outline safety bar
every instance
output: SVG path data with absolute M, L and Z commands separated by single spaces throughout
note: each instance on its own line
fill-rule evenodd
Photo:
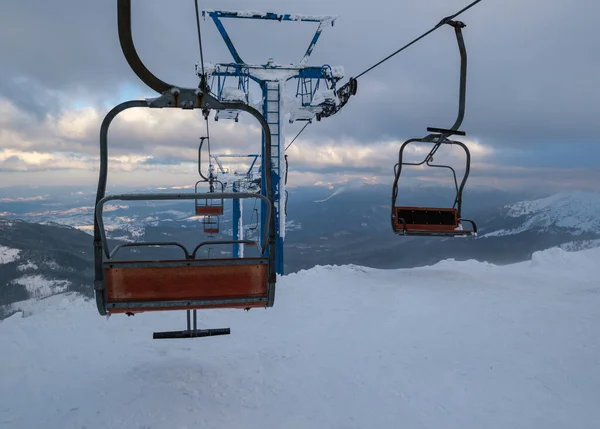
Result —
M 467 146 L 463 143 L 459 141 L 450 140 L 443 136 L 430 135 L 423 138 L 413 138 L 408 140 L 403 143 L 399 151 L 398 162 L 395 166 L 395 175 L 392 190 L 392 211 L 395 206 L 398 190 L 398 183 L 401 173 L 402 165 L 419 166 L 426 163 L 432 167 L 441 167 L 450 169 L 453 175 L 456 189 L 455 205 L 456 205 L 458 217 L 461 217 L 462 205 L 462 194 L 470 173 L 471 155 Z M 465 171 L 463 178 L 458 186 L 455 169 L 450 166 L 430 164 L 430 159 L 434 155 L 442 144 L 447 144 L 460 146 L 466 154 Z M 403 153 L 407 145 L 411 143 L 430 143 L 435 145 L 425 158 L 424 160 L 418 163 L 411 163 L 403 162 Z M 395 221 L 392 213 L 391 223 Z
M 110 252 L 109 259 L 112 259 L 120 249 L 130 247 L 150 247 L 157 246 L 155 247 L 171 246 L 178 247 L 182 249 L 184 253 L 186 259 L 190 259 L 190 255 L 185 246 L 180 243 L 176 242 L 139 242 L 137 243 L 125 243 L 119 244 L 114 248 L 112 252 Z
M 419 166 L 425 163 L 430 167 L 443 168 L 449 169 L 452 173 L 454 181 L 456 193 L 455 204 L 457 207 L 459 216 L 461 215 L 462 193 L 470 172 L 470 165 L 471 157 L 469 149 L 464 143 L 447 139 L 445 136 L 434 135 L 430 135 L 424 138 L 415 138 L 407 140 L 401 147 L 399 154 L 399 161 L 397 165 L 400 170 L 402 165 Z M 465 172 L 460 187 L 458 184 L 456 173 L 453 167 L 446 165 L 432 164 L 431 161 L 441 144 L 453 144 L 459 146 L 465 151 L 466 157 L 466 161 Z M 431 143 L 435 145 L 422 161 L 417 163 L 402 162 L 402 155 L 404 150 L 407 145 L 414 142 Z M 395 170 L 396 178 L 395 185 L 400 176 L 400 171 Z M 395 198 L 392 204 L 395 205 Z M 397 193 L 397 187 L 395 191 Z
M 194 249 L 191 254 L 184 245 L 178 242 L 148 242 L 126 243 L 118 244 L 110 254 L 110 259 L 114 258 L 118 251 L 123 248 L 132 247 L 154 247 L 173 246 L 181 248 L 183 250 L 186 260 L 194 259 L 198 250 L 202 247 L 209 245 L 243 244 L 256 246 L 260 251 L 262 255 L 263 251 L 263 247 L 259 245 L 256 241 L 248 240 L 224 240 L 220 241 L 210 241 L 199 243 Z
M 212 194 L 208 194 L 204 193 L 200 194 L 194 193 L 188 194 L 169 193 L 165 194 L 125 194 L 113 195 L 102 198 L 96 205 L 95 216 L 99 229 L 102 247 L 107 258 L 111 258 L 115 253 L 109 251 L 104 224 L 102 217 L 104 205 L 106 202 L 115 200 L 126 201 L 186 200 L 190 200 L 202 198 L 210 198 Z M 272 206 L 266 197 L 260 194 L 246 193 L 225 193 L 220 195 L 220 198 L 229 199 L 244 199 L 257 198 L 266 202 L 267 211 L 266 212 L 266 221 L 268 225 L 272 216 Z M 266 243 L 268 238 L 268 229 L 263 230 L 262 244 Z M 259 246 L 260 251 L 263 256 L 268 246 Z M 194 257 L 200 245 L 193 250 L 192 257 Z M 184 246 L 183 248 L 186 254 L 186 259 L 190 256 Z M 169 242 L 170 245 L 182 246 L 177 243 Z M 127 247 L 127 245 L 121 245 L 121 247 Z M 203 245 L 211 243 L 212 242 L 208 242 Z M 212 244 L 218 244 L 213 241 Z
M 191 259 L 194 259 L 198 250 L 202 247 L 210 245 L 211 246 L 215 245 L 238 244 L 253 245 L 257 247 L 262 255 L 264 252 L 263 247 L 255 241 L 249 240 L 226 240 L 222 241 L 208 241 L 200 243 L 193 250 L 191 255 Z

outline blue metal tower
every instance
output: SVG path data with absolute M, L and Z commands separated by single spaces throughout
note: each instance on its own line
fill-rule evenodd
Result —
M 327 25 L 334 25 L 336 17 L 330 16 L 306 16 L 294 14 L 285 14 L 205 10 L 201 13 L 205 20 L 207 15 L 211 17 L 235 62 L 215 64 L 207 72 L 207 78 L 212 78 L 212 92 L 220 101 L 241 101 L 250 105 L 249 83 L 251 79 L 260 86 L 262 93 L 262 105 L 259 109 L 269 125 L 272 136 L 271 144 L 272 162 L 272 184 L 275 204 L 274 211 L 276 226 L 276 273 L 284 274 L 284 244 L 286 220 L 285 215 L 286 195 L 285 186 L 286 166 L 284 156 L 285 145 L 283 115 L 289 114 L 289 122 L 302 121 L 310 121 L 323 110 L 340 104 L 335 92 L 337 82 L 344 77 L 343 67 L 319 66 L 307 66 L 308 60 L 322 32 Z M 281 66 L 271 61 L 263 65 L 253 65 L 245 63 L 236 49 L 222 23 L 222 18 L 228 18 L 319 23 L 318 27 L 303 57 L 297 65 Z M 284 97 L 287 82 L 293 78 L 297 81 L 294 103 Z M 218 111 L 214 119 L 234 119 L 237 123 L 239 111 Z M 261 219 L 261 231 L 265 226 L 265 208 L 262 202 Z M 235 87 L 225 86 L 227 78 L 234 80 Z M 238 227 L 234 232 L 234 239 L 239 240 L 241 232 Z M 265 168 L 262 168 L 261 184 L 266 183 L 264 175 Z M 265 150 L 265 140 L 263 132 L 262 155 Z M 234 217 L 234 225 L 238 224 L 238 219 Z M 267 191 L 261 188 L 262 195 Z M 240 211 L 235 209 L 234 216 Z

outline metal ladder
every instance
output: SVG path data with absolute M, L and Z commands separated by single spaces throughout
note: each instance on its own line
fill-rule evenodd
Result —
M 271 151 L 274 193 L 274 211 L 275 221 L 277 257 L 277 266 L 276 271 L 282 273 L 283 271 L 283 262 L 282 258 L 283 252 L 283 240 L 281 232 L 281 224 L 285 225 L 281 218 L 283 214 L 280 209 L 282 196 L 281 189 L 281 185 L 282 157 L 280 156 L 281 144 L 281 128 L 280 119 L 281 88 L 279 81 L 269 81 L 265 83 L 265 91 L 266 97 L 264 109 L 265 117 L 271 132 Z

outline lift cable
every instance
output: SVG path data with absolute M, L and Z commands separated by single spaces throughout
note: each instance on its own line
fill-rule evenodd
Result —
M 446 24 L 478 3 L 483 0 L 475 0 L 470 4 L 454 14 L 444 18 L 434 27 L 428 31 L 404 46 L 369 68 L 357 75 L 355 79 L 357 79 L 386 61 L 397 54 L 401 52 L 415 43 L 428 35 L 442 26 Z
M 202 75 L 204 76 L 205 70 L 204 66 L 203 53 L 202 41 L 200 23 L 199 10 L 198 6 L 198 2 L 199 1 L 195 0 L 195 7 L 196 17 L 197 31 L 199 44 L 199 48 L 201 64 Z
M 469 9 L 474 6 L 483 0 L 475 0 L 470 4 L 454 14 L 444 18 L 434 27 L 409 43 L 405 45 L 396 51 L 377 63 L 367 69 L 356 76 L 355 80 L 369 72 L 391 58 L 409 47 L 425 37 L 440 27 L 446 24 Z M 285 149 L 286 151 L 300 135 L 312 121 L 309 121 L 299 132 Z
M 292 140 L 285 149 L 284 151 L 288 151 L 287 150 L 294 142 L 307 127 L 311 122 L 312 121 L 308 121 L 304 126 Z
M 203 91 L 207 91 L 207 85 L 204 62 L 203 55 L 203 46 L 201 32 L 201 28 L 198 3 L 198 0 L 194 0 L 195 6 L 196 20 L 199 48 L 201 67 L 201 81 L 198 87 Z M 211 192 L 213 188 L 212 182 L 213 178 L 210 170 L 211 162 L 210 136 L 209 129 L 209 117 L 210 111 L 203 109 L 203 115 L 205 120 L 206 126 L 206 136 L 208 153 L 209 171 L 209 177 L 208 181 L 211 182 Z M 205 177 L 200 173 L 203 178 Z

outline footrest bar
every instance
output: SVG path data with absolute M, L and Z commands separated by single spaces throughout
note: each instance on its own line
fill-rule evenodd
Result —
M 176 331 L 156 332 L 153 333 L 153 339 L 173 339 L 194 338 L 223 335 L 230 335 L 230 328 L 217 328 L 215 329 L 191 330 Z

